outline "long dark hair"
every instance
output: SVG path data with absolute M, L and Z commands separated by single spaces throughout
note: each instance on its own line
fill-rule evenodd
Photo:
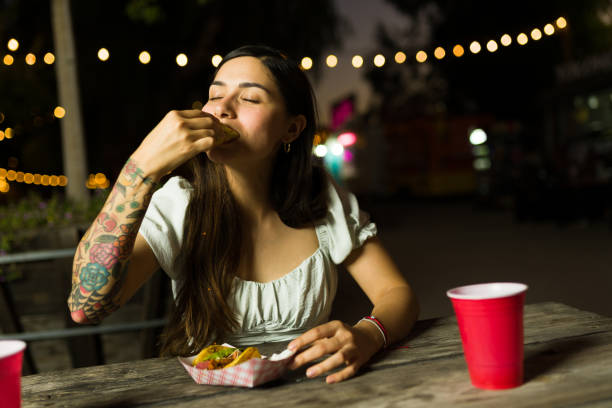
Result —
M 242 225 L 237 205 L 229 187 L 224 167 L 209 160 L 205 154 L 200 154 L 175 171 L 189 180 L 194 188 L 186 212 L 183 245 L 178 264 L 182 266 L 182 281 L 176 296 L 169 323 L 163 334 L 161 355 L 188 355 L 196 352 L 213 341 L 219 341 L 238 327 L 235 316 L 228 303 L 232 288 L 232 282 L 239 266 L 239 254 L 242 249 Z M 307 122 L 305 128 L 297 139 L 292 142 L 289 154 L 279 148 L 272 171 L 270 185 L 270 201 L 285 225 L 295 228 L 310 226 L 325 215 L 327 208 L 325 189 L 325 175 L 321 168 L 313 165 L 312 156 L 313 141 L 316 129 L 316 104 L 310 83 L 298 64 L 279 51 L 265 46 L 243 46 L 226 55 L 217 70 L 226 62 L 236 57 L 249 56 L 258 58 L 274 77 L 283 97 L 288 114 L 305 116 Z

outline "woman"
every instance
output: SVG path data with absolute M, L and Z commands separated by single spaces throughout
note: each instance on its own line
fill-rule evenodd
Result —
M 98 322 L 127 301 L 160 266 L 172 278 L 175 306 L 164 335 L 163 355 L 191 355 L 215 340 L 240 345 L 292 340 L 288 347 L 297 351 L 293 369 L 328 354 L 332 356 L 309 368 L 306 374 L 312 378 L 345 364 L 346 368 L 326 377 L 328 384 L 349 378 L 381 348 L 405 336 L 416 319 L 419 309 L 411 289 L 376 237 L 376 227 L 358 207 L 354 196 L 339 189 L 321 168 L 312 166 L 311 150 L 316 127 L 314 102 L 310 85 L 299 66 L 274 49 L 248 45 L 226 55 L 209 88 L 209 98 L 202 110 L 171 111 L 146 137 L 124 166 L 104 207 L 79 244 L 74 262 L 72 291 L 68 301 L 73 320 L 80 323 Z M 343 264 L 375 306 L 372 315 L 352 326 L 338 321 L 327 322 L 337 283 L 335 264 Z M 240 138 L 228 143 L 221 143 L 226 125 L 238 132 Z M 175 174 L 153 195 L 159 181 L 170 173 Z

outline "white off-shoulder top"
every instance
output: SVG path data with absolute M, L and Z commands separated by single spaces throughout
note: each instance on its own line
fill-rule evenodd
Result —
M 222 341 L 238 346 L 293 339 L 305 331 L 327 321 L 329 317 L 338 282 L 336 266 L 344 261 L 353 250 L 363 245 L 366 240 L 377 234 L 376 225 L 370 221 L 369 214 L 359 209 L 356 197 L 338 186 L 328 174 L 328 210 L 326 216 L 314 225 L 320 247 L 296 268 L 280 278 L 266 283 L 248 281 L 235 277 L 229 303 L 236 315 L 241 329 Z M 150 245 L 161 267 L 172 280 L 174 294 L 181 283 L 181 272 L 175 260 L 181 248 L 186 210 L 192 189 L 188 181 L 179 177 L 173 177 L 166 182 L 164 186 L 154 193 L 139 232 Z

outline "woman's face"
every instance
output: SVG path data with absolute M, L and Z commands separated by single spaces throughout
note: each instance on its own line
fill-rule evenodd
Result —
M 274 79 L 266 67 L 257 58 L 245 56 L 232 59 L 222 65 L 209 89 L 209 98 L 202 110 L 215 116 L 223 123 L 235 129 L 240 134 L 240 138 L 233 142 L 216 147 L 207 153 L 212 161 L 231 165 L 237 161 L 248 162 L 269 159 L 275 154 L 283 139 L 287 137 L 290 121 L 283 99 Z

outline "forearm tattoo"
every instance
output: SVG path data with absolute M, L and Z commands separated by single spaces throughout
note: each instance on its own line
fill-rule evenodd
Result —
M 103 208 L 78 245 L 73 265 L 72 287 L 68 302 L 70 312 L 76 321 L 96 323 L 120 307 L 119 297 L 138 231 L 156 185 L 150 178 L 143 177 L 143 173 L 132 159 L 129 159 L 122 170 Z

